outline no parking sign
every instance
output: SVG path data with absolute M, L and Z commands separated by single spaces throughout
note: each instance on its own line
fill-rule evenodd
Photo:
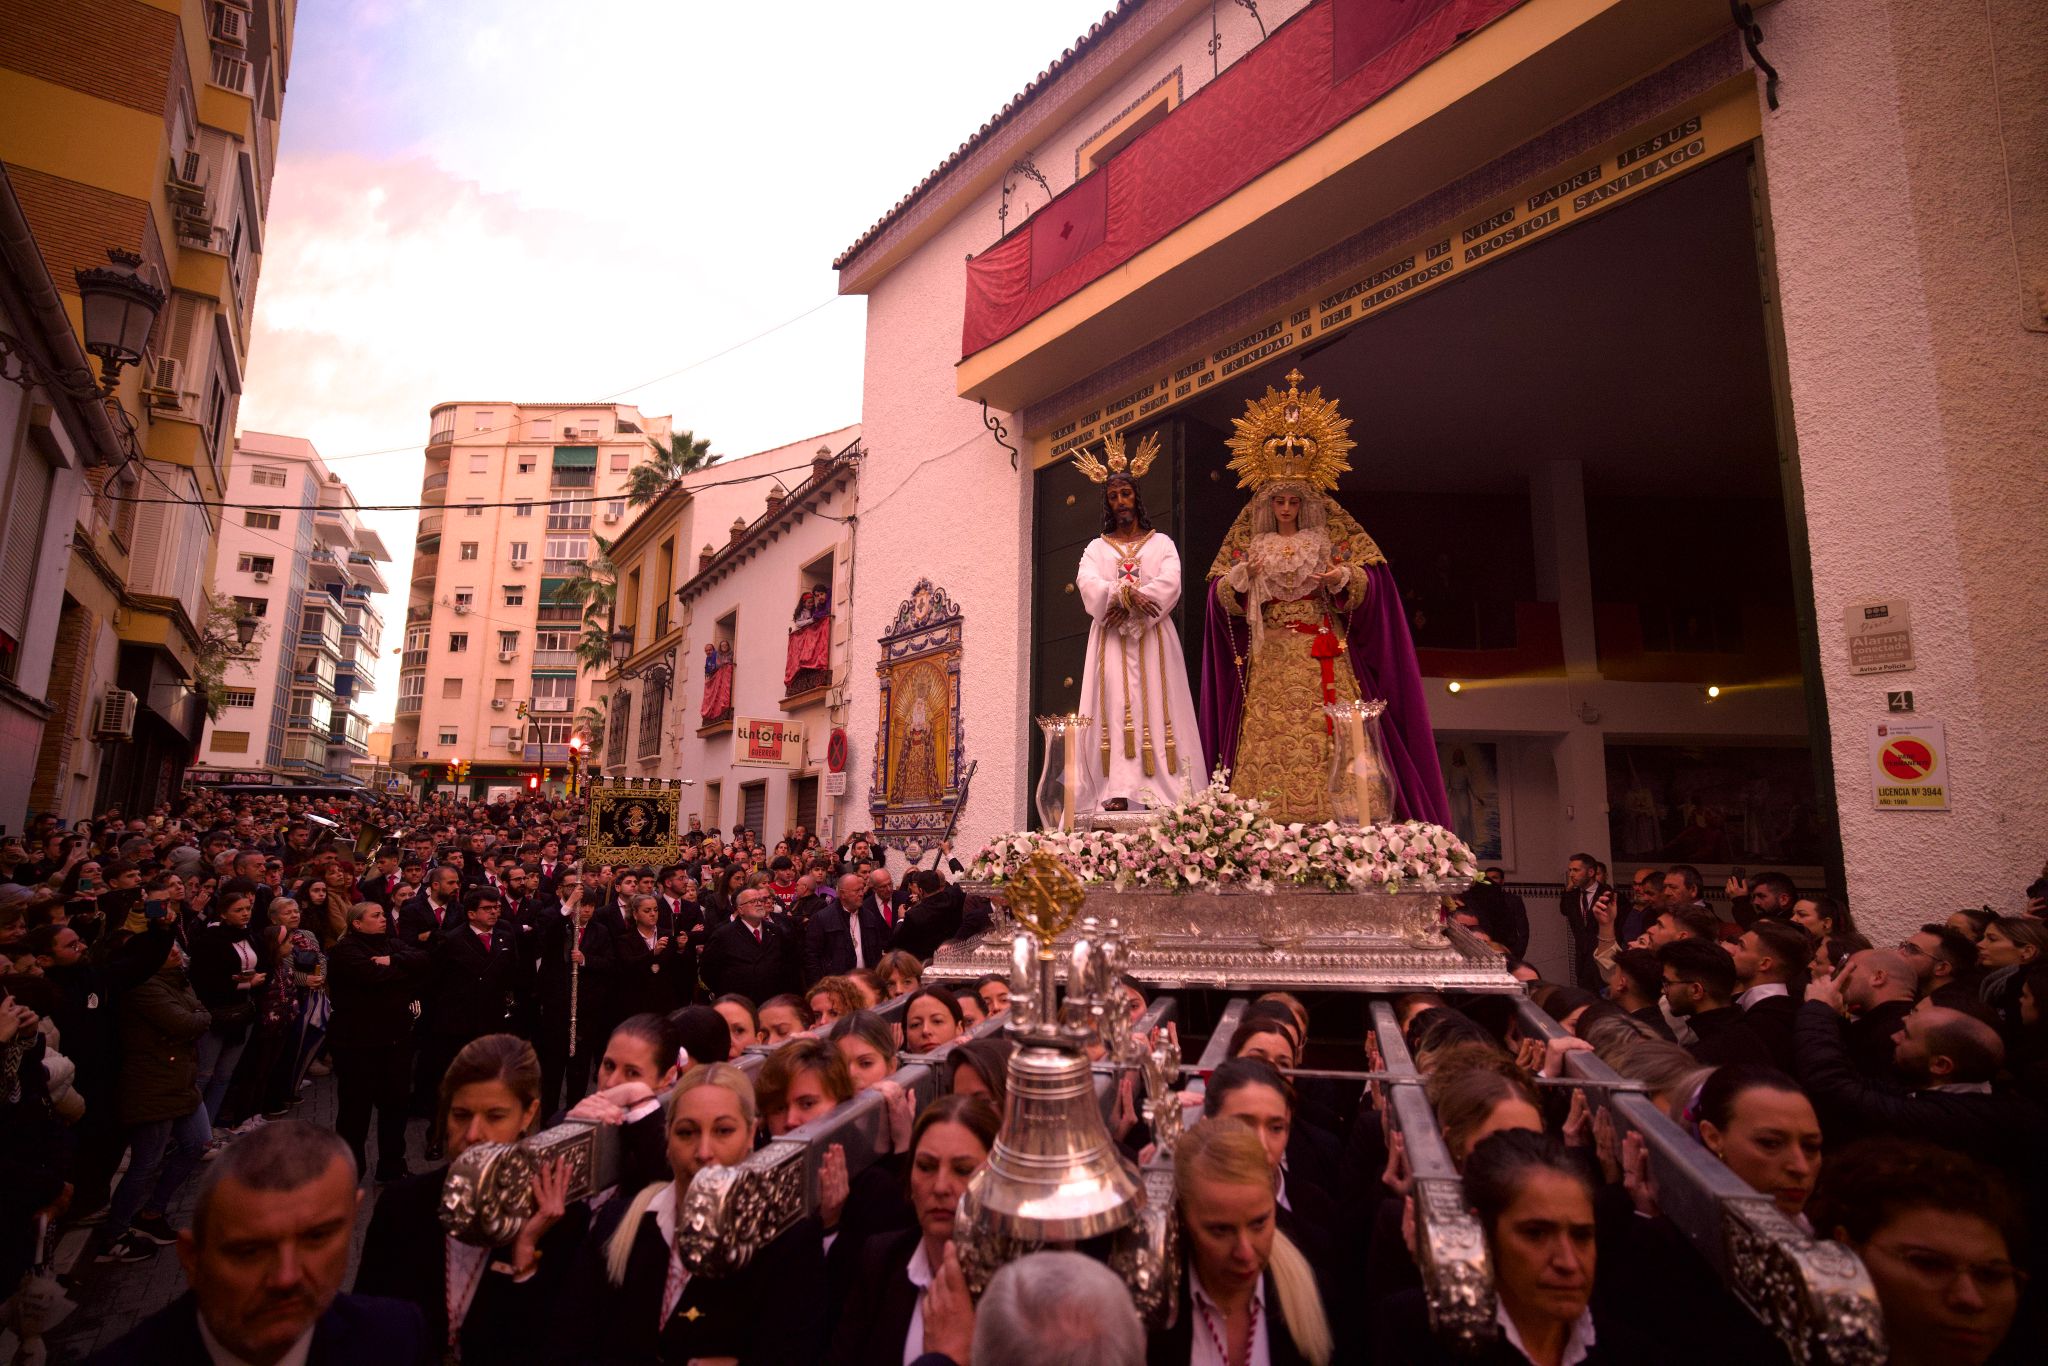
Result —
M 1946 775 L 1945 731 L 1941 722 L 1920 721 L 1905 723 L 1890 721 L 1874 725 L 1870 749 L 1876 808 L 1882 810 L 1949 810 Z

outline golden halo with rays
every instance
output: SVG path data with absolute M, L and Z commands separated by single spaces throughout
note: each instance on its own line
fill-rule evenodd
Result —
M 1302 393 L 1299 386 L 1303 377 L 1297 369 L 1287 373 L 1288 388 L 1283 394 L 1268 386 L 1262 399 L 1247 401 L 1246 415 L 1232 420 L 1236 433 L 1227 443 L 1234 454 L 1228 467 L 1239 474 L 1239 487 L 1258 489 L 1274 483 L 1301 483 L 1320 493 L 1335 489 L 1340 475 L 1351 468 L 1346 455 L 1357 445 L 1347 435 L 1352 420 L 1338 415 L 1336 400 L 1323 398 L 1318 387 Z

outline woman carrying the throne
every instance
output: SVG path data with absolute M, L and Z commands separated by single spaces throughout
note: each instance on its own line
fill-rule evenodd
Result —
M 1230 467 L 1253 493 L 1212 564 L 1201 712 L 1205 751 L 1231 767 L 1231 790 L 1269 802 L 1276 820 L 1310 822 L 1328 820 L 1333 724 L 1323 709 L 1327 704 L 1377 698 L 1386 700 L 1383 762 L 1394 785 L 1396 815 L 1443 824 L 1448 812 L 1414 654 L 1398 594 L 1379 548 L 1330 494 L 1348 464 L 1350 422 L 1316 389 L 1300 391 L 1300 372 L 1290 372 L 1284 395 L 1270 388 L 1235 423 Z

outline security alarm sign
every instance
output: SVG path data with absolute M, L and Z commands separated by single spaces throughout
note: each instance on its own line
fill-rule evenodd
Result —
M 1857 675 L 1909 671 L 1915 668 L 1909 603 L 1902 599 L 1850 603 L 1843 609 L 1851 675 Z
M 1880 810 L 1949 810 L 1944 727 L 1941 722 L 1919 721 L 1904 723 L 1890 721 L 1874 724 L 1870 750 L 1876 807 Z

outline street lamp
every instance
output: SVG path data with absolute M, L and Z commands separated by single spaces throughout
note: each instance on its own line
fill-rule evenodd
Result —
M 610 634 L 609 638 L 611 659 L 615 665 L 622 665 L 633 652 L 634 630 L 629 626 L 618 626 Z
M 254 615 L 244 614 L 235 620 L 235 630 L 240 647 L 246 651 L 251 645 L 261 625 Z
M 109 248 L 108 256 L 113 265 L 75 271 L 82 302 L 85 350 L 101 359 L 102 393 L 112 394 L 123 367 L 140 362 L 150 331 L 167 298 L 164 290 L 138 273 L 143 257 L 125 249 Z

